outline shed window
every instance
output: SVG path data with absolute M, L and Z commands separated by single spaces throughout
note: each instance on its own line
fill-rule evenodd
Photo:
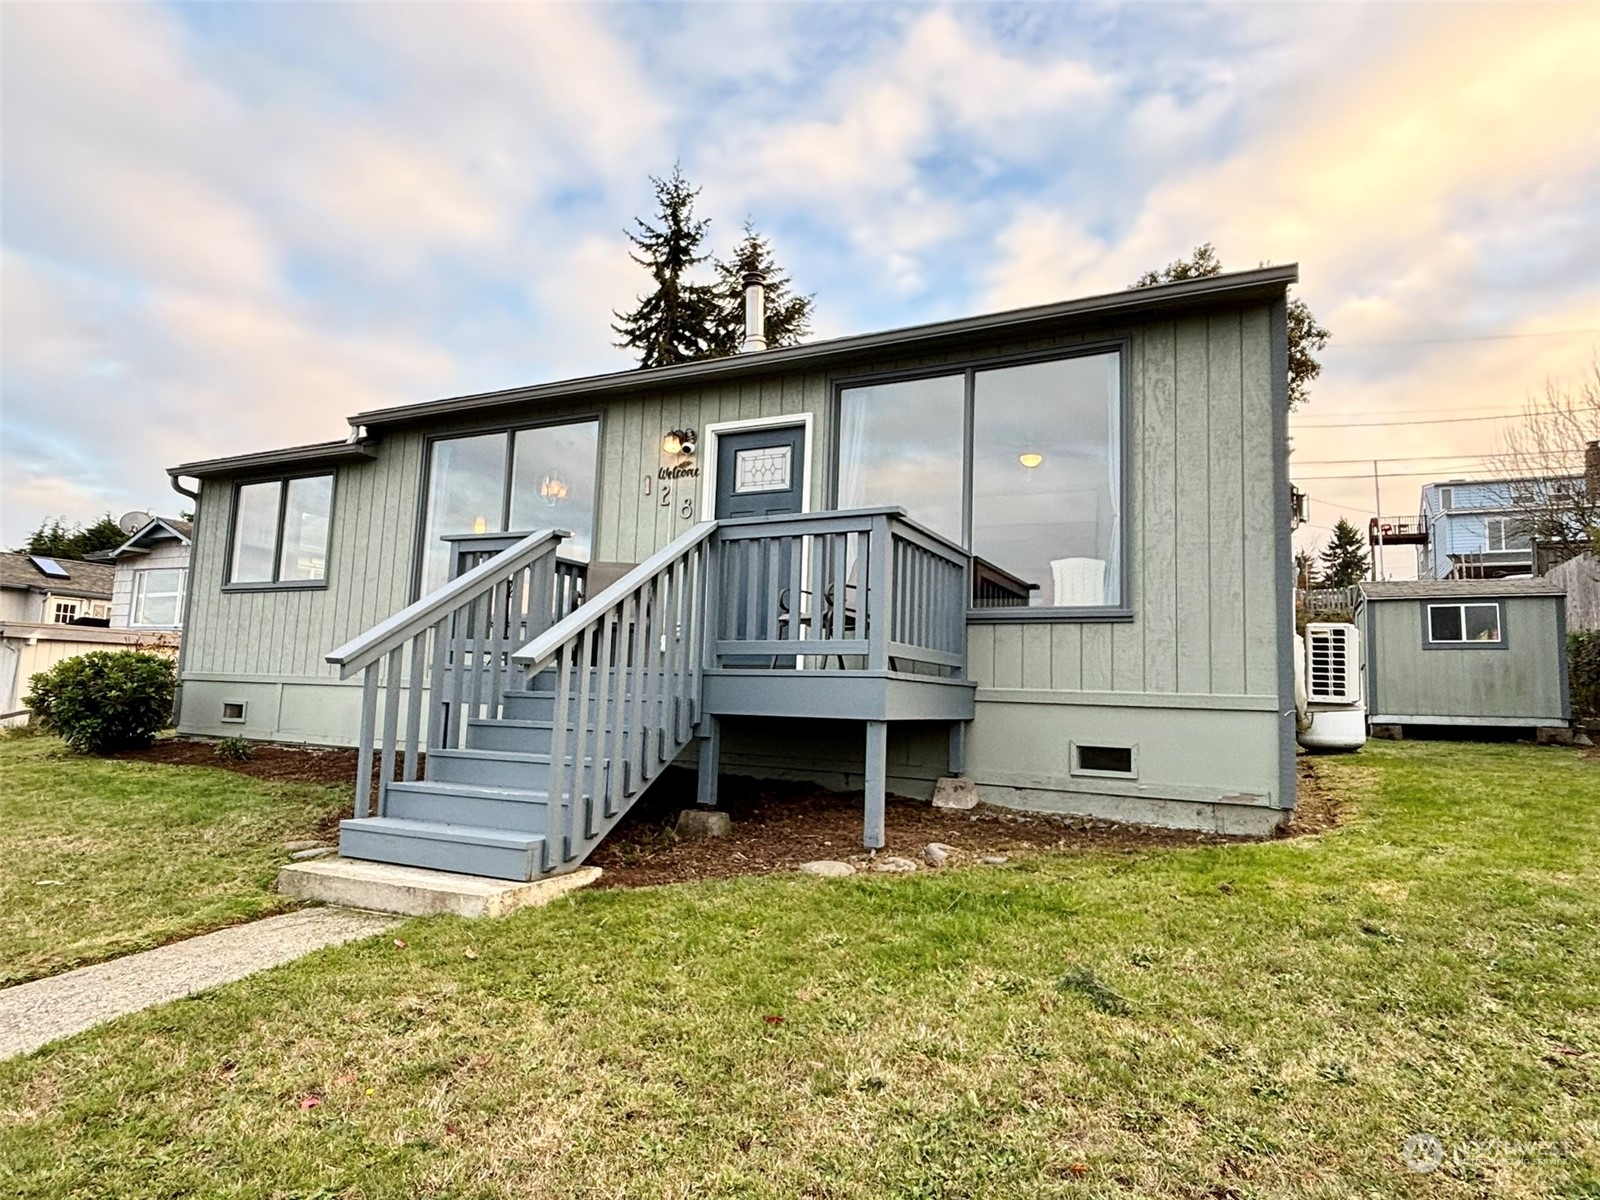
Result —
M 883 505 L 903 506 L 911 517 L 969 548 L 974 555 L 972 604 L 975 609 L 1114 610 L 1122 607 L 1122 358 L 1119 350 L 1102 350 L 1040 361 L 1000 363 L 932 376 L 843 386 L 839 398 L 838 505 L 843 508 Z
M 130 624 L 134 626 L 174 627 L 180 625 L 187 571 L 183 568 L 152 568 L 134 572 Z
M 229 584 L 280 587 L 319 586 L 325 581 L 331 518 L 333 475 L 323 474 L 240 484 L 236 494 L 228 580 Z
M 53 623 L 67 624 L 77 619 L 80 609 L 78 601 L 74 600 L 58 600 L 53 603 L 51 617 Z
M 1501 606 L 1498 602 L 1483 603 L 1428 604 L 1428 628 L 1429 642 L 1437 644 L 1498 644 L 1502 642 Z
M 587 562 L 591 556 L 597 489 L 598 421 L 588 420 L 440 439 L 431 442 L 428 467 L 426 514 L 422 548 L 421 589 L 425 595 L 448 580 L 450 571 L 450 549 L 445 536 L 475 533 L 531 532 L 559 528 L 573 532 L 561 545 L 561 556 Z

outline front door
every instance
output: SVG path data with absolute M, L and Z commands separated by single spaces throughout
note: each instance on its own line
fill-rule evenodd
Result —
M 806 432 L 804 425 L 794 425 L 724 433 L 717 437 L 715 518 L 782 517 L 802 512 Z M 791 639 L 795 636 L 801 598 L 789 596 L 786 587 L 797 542 L 782 542 L 776 563 L 759 550 L 761 543 L 733 543 L 725 560 L 722 616 L 723 626 L 740 639 Z M 724 666 L 777 668 L 795 665 L 791 656 L 725 656 Z
M 714 516 L 718 519 L 799 513 L 803 508 L 802 486 L 806 448 L 806 433 L 803 424 L 719 434 L 717 441 L 717 479 Z

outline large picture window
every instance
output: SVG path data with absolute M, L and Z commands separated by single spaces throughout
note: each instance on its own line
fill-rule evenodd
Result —
M 240 484 L 236 492 L 228 574 L 228 584 L 257 587 L 294 587 L 323 586 L 326 576 L 334 476 L 323 474 Z
M 431 442 L 422 551 L 421 590 L 425 595 L 450 578 L 450 549 L 444 538 L 455 534 L 524 532 L 561 527 L 574 535 L 561 543 L 561 557 L 587 562 L 591 556 L 597 489 L 598 421 L 592 420 L 438 439 Z
M 1122 595 L 1122 354 L 1116 348 L 1044 360 L 974 365 L 951 374 L 840 387 L 837 498 L 841 508 L 899 504 L 916 520 L 966 546 L 973 555 L 973 607 L 977 609 L 1047 609 L 1090 614 L 1122 611 L 1127 599 Z

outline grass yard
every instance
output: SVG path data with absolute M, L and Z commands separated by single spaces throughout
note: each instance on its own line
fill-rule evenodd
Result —
M 647 889 L 592 891 L 497 923 L 432 918 L 80 1036 L 0 1068 L 0 1192 L 25 1196 L 450 1197 L 1024 1197 L 1600 1197 L 1600 761 L 1568 749 L 1400 742 L 1320 765 L 1345 800 L 1346 824 L 1320 837 L 1241 845 L 1039 855 L 1004 866 L 835 881 L 776 876 Z M 1400 1147 L 1420 1131 L 1439 1138 L 1446 1160 L 1431 1174 L 1406 1169 Z
M 0 744 L 0 986 L 21 982 L 280 910 L 286 906 L 271 890 L 278 868 L 286 861 L 285 840 L 316 835 L 344 805 L 340 792 L 326 787 L 264 783 L 224 770 L 88 758 L 69 753 L 58 739 L 7 737 Z

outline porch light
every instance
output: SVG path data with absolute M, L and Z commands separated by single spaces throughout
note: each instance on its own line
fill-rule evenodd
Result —
M 473 530 L 473 534 L 483 534 L 487 532 L 487 519 L 483 516 L 479 516 L 474 519 Z
M 1019 457 L 1019 461 L 1024 468 L 1033 469 L 1039 467 L 1044 461 L 1043 457 L 1039 452 L 1023 452 Z
M 670 431 L 664 436 L 661 444 L 663 452 L 668 455 L 694 455 L 696 448 L 697 437 L 695 429 L 675 429 Z
M 569 489 L 565 480 L 557 474 L 550 474 L 541 479 L 539 487 L 539 494 L 549 505 L 554 505 L 567 497 Z

